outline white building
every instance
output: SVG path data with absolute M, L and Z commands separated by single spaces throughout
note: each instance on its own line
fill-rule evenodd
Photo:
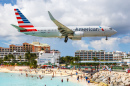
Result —
M 51 50 L 50 52 L 46 53 L 44 51 L 40 51 L 39 53 L 39 57 L 37 61 L 39 62 L 36 64 L 40 65 L 43 65 L 48 64 L 49 65 L 50 64 L 55 65 L 59 65 L 60 52 L 56 50 Z
M 130 68 L 130 56 L 126 57 L 128 58 L 123 58 L 122 61 L 124 65 L 128 65 Z

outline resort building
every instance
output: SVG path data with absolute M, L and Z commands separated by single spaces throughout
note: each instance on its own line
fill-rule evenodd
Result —
M 26 42 L 21 45 L 12 45 L 14 44 L 9 45 L 9 48 L 6 48 L 0 47 L 0 59 L 3 59 L 6 55 L 13 54 L 16 59 L 18 59 L 19 56 L 21 56 L 24 60 L 25 56 L 24 58 L 25 53 L 29 51 L 29 52 L 34 53 L 36 53 L 37 57 L 39 57 L 39 52 L 42 50 L 46 51 L 50 51 L 50 46 L 47 44 L 43 44 L 38 42 L 26 43 Z
M 90 50 L 79 50 L 75 52 L 75 57 L 80 57 L 81 59 L 81 61 L 93 61 L 93 58 L 96 57 L 97 57 L 99 61 L 122 61 L 122 58 L 126 58 L 127 56 L 127 54 L 123 52 L 119 51 L 110 52 L 106 52 L 103 50 L 98 51 Z
M 41 65 L 46 65 L 44 64 L 49 65 L 59 65 L 60 52 L 57 50 L 51 50 L 47 52 L 43 51 L 42 50 L 39 54 L 38 63 L 36 64 Z
M 15 57 L 15 60 L 20 61 L 19 57 L 21 56 L 21 61 L 26 61 L 25 58 L 25 53 L 28 53 L 26 52 L 0 52 L 0 59 L 4 59 L 5 56 L 11 54 Z M 39 52 L 31 52 L 29 53 L 34 53 L 38 56 L 36 57 L 39 57 Z
M 128 65 L 130 68 L 130 56 L 126 57 L 128 58 L 122 58 L 122 60 L 123 64 L 121 65 Z
M 23 45 L 12 45 L 14 44 L 9 45 L 9 48 L 6 48 L 0 47 L 0 52 L 29 52 L 27 51 L 32 52 L 37 52 L 43 50 L 47 50 L 45 51 L 50 50 L 50 46 L 47 44 L 43 44 L 38 42 L 34 42 L 30 44 L 31 43 L 25 43 L 27 42 L 23 43 Z

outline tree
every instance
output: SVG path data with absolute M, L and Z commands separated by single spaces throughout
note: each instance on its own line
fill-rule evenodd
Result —
M 15 60 L 15 56 L 14 58 L 13 54 L 9 54 L 8 57 L 10 63 L 10 60 L 13 60 L 11 61 Z
M 7 55 L 5 55 L 4 60 L 4 61 L 8 61 L 9 59 Z
M 78 65 L 79 67 L 79 61 L 81 61 L 81 58 L 79 57 L 74 57 L 73 59 Z
M 95 62 L 99 60 L 97 57 L 94 57 L 93 59 Z M 95 64 L 95 72 L 96 70 L 96 62 Z
M 22 58 L 21 56 L 21 54 L 18 58 L 20 59 L 20 63 Z
M 0 59 L 0 66 L 3 62 L 3 59 Z
M 66 64 L 68 64 L 74 59 L 70 56 L 66 56 L 64 59 Z
M 60 57 L 59 62 L 60 60 L 60 64 L 61 64 L 65 63 L 65 57 Z
M 28 52 L 26 53 L 25 54 L 25 59 L 27 59 L 30 65 L 30 67 L 34 67 L 34 69 L 37 65 L 37 61 L 34 59 L 37 59 L 37 57 L 35 53 L 32 53 Z
M 93 59 L 95 62 L 99 60 L 97 59 L 99 58 L 95 57 Z

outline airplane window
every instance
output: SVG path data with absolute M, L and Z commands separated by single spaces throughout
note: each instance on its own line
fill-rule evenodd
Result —
M 108 28 L 111 30 L 112 30 L 112 28 Z

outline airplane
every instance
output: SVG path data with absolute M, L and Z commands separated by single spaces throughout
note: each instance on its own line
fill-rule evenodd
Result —
M 111 37 L 113 35 L 117 33 L 118 32 L 110 27 L 104 26 L 66 26 L 61 23 L 55 19 L 49 11 L 48 12 L 50 19 L 55 23 L 57 27 L 34 27 L 34 25 L 32 25 L 30 21 L 23 15 L 19 9 L 14 9 L 17 21 L 19 26 L 17 26 L 13 24 L 10 24 L 17 29 L 18 29 L 18 32 L 25 33 L 23 34 L 29 35 L 41 37 L 50 37 L 48 38 L 52 37 L 65 38 L 64 40 L 65 44 L 68 40 L 68 38 L 72 40 L 81 40 L 83 36 L 84 37 L 101 37 L 105 36 L 107 41 L 109 39 L 106 37 Z

